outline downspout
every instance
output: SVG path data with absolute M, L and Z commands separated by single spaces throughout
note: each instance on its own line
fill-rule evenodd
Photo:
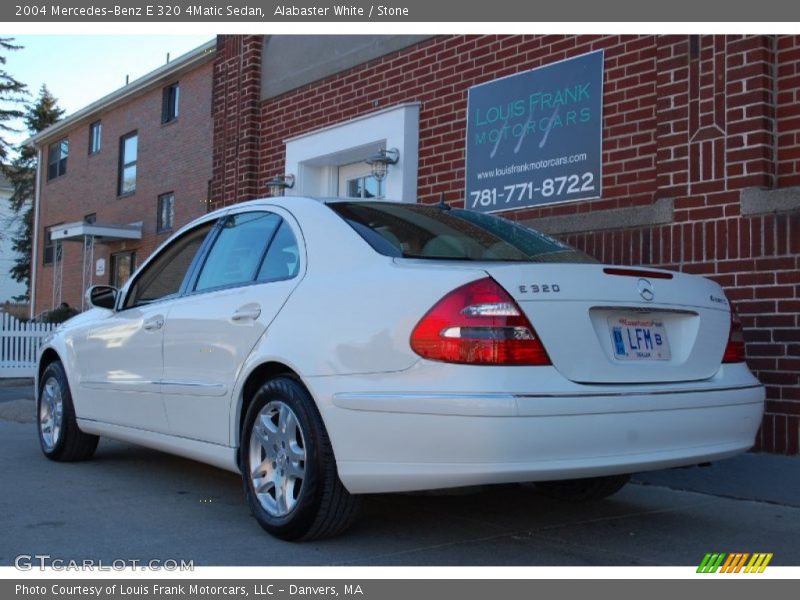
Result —
M 38 237 L 39 229 L 41 177 L 43 149 L 40 146 L 37 150 L 37 161 L 34 200 L 34 215 L 32 245 L 31 269 L 30 292 L 30 318 L 33 319 L 35 314 L 38 253 Z

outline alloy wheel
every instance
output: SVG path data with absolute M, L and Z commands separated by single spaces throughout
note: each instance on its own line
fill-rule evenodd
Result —
M 297 417 L 290 407 L 282 401 L 275 400 L 267 403 L 257 415 L 251 431 L 249 446 L 249 465 L 252 488 L 261 505 L 273 517 L 285 517 L 295 508 L 301 493 L 305 476 L 306 450 L 303 432 Z
M 51 377 L 46 380 L 42 389 L 39 410 L 39 425 L 44 446 L 48 451 L 52 451 L 56 446 L 60 439 L 62 428 L 64 407 L 62 394 L 60 385 L 54 377 Z

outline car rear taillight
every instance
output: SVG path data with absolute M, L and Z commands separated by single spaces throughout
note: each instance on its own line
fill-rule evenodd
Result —
M 411 335 L 411 348 L 419 355 L 427 359 L 455 363 L 481 365 L 551 365 L 550 360 L 532 325 L 514 300 L 495 280 L 487 277 L 459 287 L 442 298 L 418 323 Z
M 730 304 L 730 331 L 728 340 L 722 360 L 723 363 L 736 363 L 745 361 L 745 354 L 744 341 L 741 322 L 733 304 Z

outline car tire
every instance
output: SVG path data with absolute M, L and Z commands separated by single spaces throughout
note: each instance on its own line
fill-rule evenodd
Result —
M 67 462 L 85 460 L 94 455 L 100 437 L 82 432 L 78 426 L 67 377 L 61 362 L 56 360 L 48 365 L 40 378 L 37 399 L 37 429 L 41 448 L 46 457 L 55 461 Z
M 339 479 L 331 445 L 321 417 L 311 396 L 298 380 L 288 377 L 278 377 L 263 384 L 254 396 L 246 415 L 240 443 L 240 461 L 246 497 L 254 517 L 267 532 L 283 540 L 309 540 L 335 536 L 345 531 L 355 520 L 361 499 L 349 493 Z
M 578 479 L 557 481 L 535 482 L 535 489 L 543 495 L 553 499 L 575 502 L 589 502 L 604 499 L 620 491 L 630 479 L 630 474 L 617 475 Z

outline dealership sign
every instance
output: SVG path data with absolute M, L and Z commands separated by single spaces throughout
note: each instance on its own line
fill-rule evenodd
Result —
M 601 193 L 602 159 L 602 111 L 603 51 L 598 51 L 471 87 L 468 94 L 466 182 L 466 207 L 485 212 L 491 212 L 598 197 Z

